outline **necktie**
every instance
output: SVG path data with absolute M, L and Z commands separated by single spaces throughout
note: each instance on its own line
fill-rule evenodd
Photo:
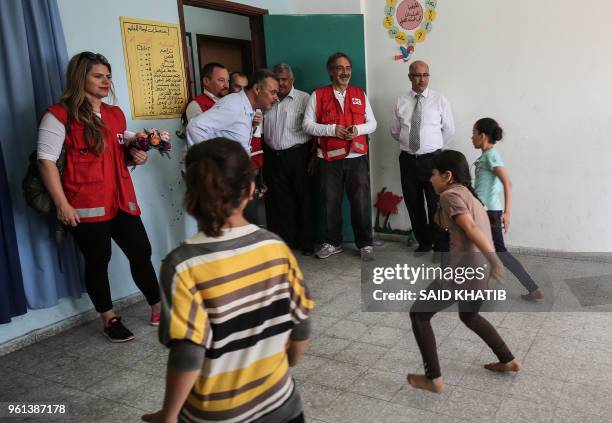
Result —
M 411 122 L 411 127 L 409 135 L 409 148 L 412 153 L 416 153 L 420 147 L 420 128 L 422 117 L 422 101 L 423 95 L 417 94 L 415 97 L 416 101 L 412 115 Z

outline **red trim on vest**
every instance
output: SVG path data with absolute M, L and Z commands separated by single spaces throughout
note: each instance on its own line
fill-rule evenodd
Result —
M 251 163 L 255 169 L 260 169 L 263 167 L 264 159 L 264 152 L 262 146 L 262 139 L 259 137 L 253 137 L 251 140 Z
M 108 105 L 102 102 L 101 109 L 102 119 L 107 128 L 105 136 L 105 151 L 99 156 L 89 150 L 85 142 L 84 131 L 84 125 L 77 122 L 72 122 L 65 141 L 66 151 L 66 163 L 62 177 L 62 184 L 67 199 L 70 204 L 79 214 L 81 222 L 94 222 L 110 220 L 116 215 L 119 209 L 131 215 L 140 215 L 140 209 L 137 202 L 129 170 L 126 164 L 123 134 L 126 128 L 125 116 L 119 107 Z M 62 104 L 55 104 L 46 110 L 51 113 L 65 126 L 68 119 L 68 111 Z
M 365 107 L 366 101 L 364 91 L 357 87 L 348 85 L 345 98 L 344 112 L 335 96 L 332 86 L 329 85 L 315 90 L 316 96 L 316 117 L 317 123 L 324 124 L 335 124 L 345 126 L 357 125 L 365 123 Z M 334 137 L 319 137 L 319 143 L 324 159 L 328 161 L 340 160 L 348 156 L 351 150 L 363 154 L 367 153 L 368 149 L 367 141 L 365 135 L 361 135 L 352 140 L 352 142 Z
M 194 99 L 198 104 L 203 112 L 207 111 L 208 110 L 214 106 L 215 102 L 212 98 L 205 94 L 201 94 L 201 95 L 195 97 Z

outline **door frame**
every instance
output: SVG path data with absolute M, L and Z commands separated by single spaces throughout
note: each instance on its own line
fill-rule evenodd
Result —
M 251 42 L 252 64 L 255 69 L 266 68 L 266 57 L 264 35 L 264 26 L 263 17 L 269 14 L 268 10 L 224 0 L 177 0 L 180 30 L 181 30 L 183 47 L 183 59 L 186 75 L 188 75 L 187 86 L 187 91 L 190 97 L 189 102 L 193 99 L 189 90 L 190 83 L 196 82 L 188 79 L 193 79 L 188 72 L 188 57 L 187 47 L 185 41 L 185 26 L 183 6 L 192 6 L 245 16 L 249 18 L 251 34 Z

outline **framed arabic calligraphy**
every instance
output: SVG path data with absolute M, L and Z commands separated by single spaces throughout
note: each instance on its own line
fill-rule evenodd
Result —
M 121 17 L 120 21 L 131 106 L 132 119 L 160 119 L 181 117 L 187 98 L 180 27 L 176 24 Z
M 400 53 L 393 57 L 395 60 L 407 62 L 411 58 L 418 43 L 423 43 L 432 29 L 433 23 L 437 17 L 436 7 L 438 0 L 385 0 L 383 26 L 387 31 L 390 38 L 394 39 L 399 46 Z

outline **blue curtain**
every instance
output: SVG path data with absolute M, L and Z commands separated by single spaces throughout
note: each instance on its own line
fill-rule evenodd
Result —
M 9 190 L 1 142 L 0 145 L 0 228 L 1 232 L 0 247 L 0 324 L 9 323 L 12 317 L 24 314 L 27 312 L 25 295 L 23 287 L 23 282 L 20 264 L 13 218 L 12 203 Z
M 54 219 L 41 216 L 26 206 L 21 191 L 21 181 L 26 171 L 29 154 L 36 148 L 37 125 L 46 108 L 57 101 L 63 90 L 68 59 L 66 45 L 56 0 L 1 0 L 0 5 L 0 94 L 0 132 L 10 193 L 24 289 L 28 307 L 34 309 L 55 306 L 59 298 L 70 296 L 79 298 L 84 290 L 84 283 L 81 256 L 71 238 L 64 242 L 61 249 L 63 272 L 60 268 L 55 248 Z

